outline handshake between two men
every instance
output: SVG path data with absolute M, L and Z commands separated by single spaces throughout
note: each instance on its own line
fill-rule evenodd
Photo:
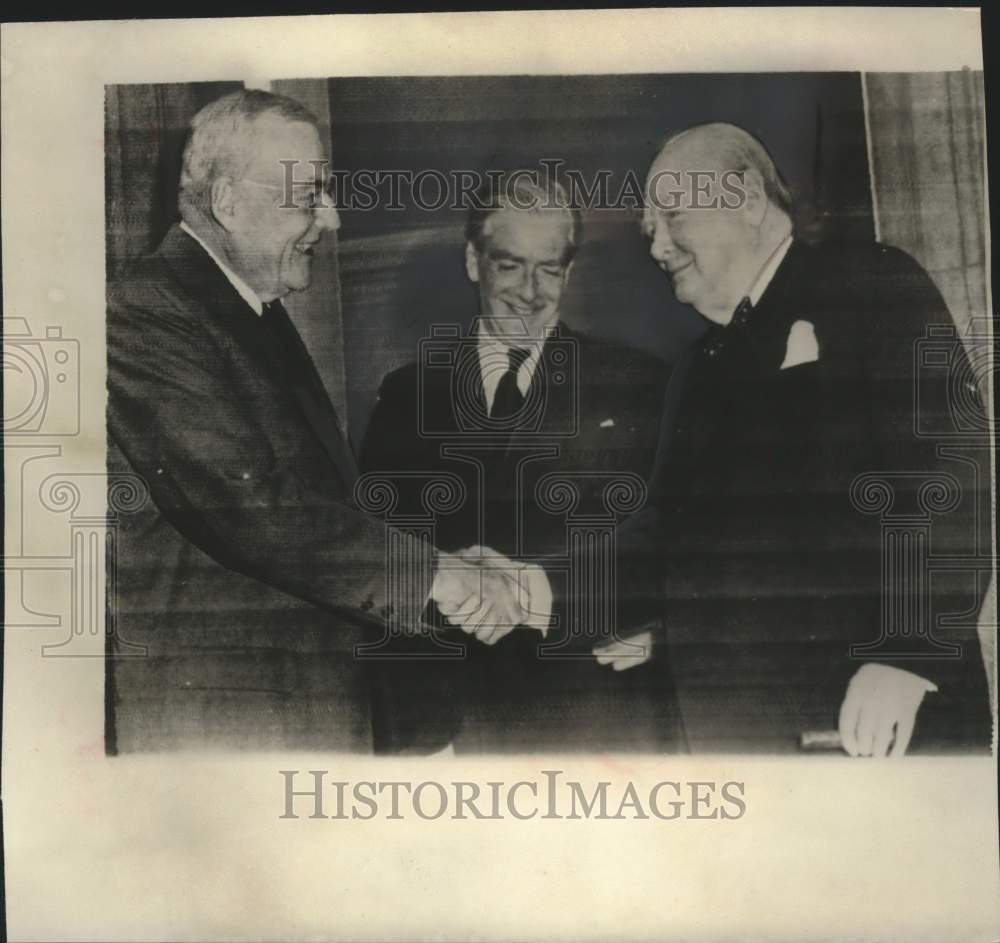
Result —
M 449 622 L 487 645 L 494 645 L 517 627 L 536 629 L 545 637 L 552 621 L 553 593 L 547 576 L 542 566 L 513 560 L 492 549 L 477 545 L 455 553 L 439 552 L 437 568 L 429 597 Z M 625 641 L 615 638 L 596 644 L 592 650 L 598 664 L 619 671 L 644 663 L 651 657 L 653 640 L 651 631 Z
M 552 591 L 544 571 L 539 565 L 517 562 L 489 548 L 474 546 L 457 553 L 439 552 L 436 574 L 431 588 L 430 598 L 449 622 L 488 645 L 493 645 L 517 627 L 522 626 L 537 629 L 544 636 L 548 633 L 552 612 Z

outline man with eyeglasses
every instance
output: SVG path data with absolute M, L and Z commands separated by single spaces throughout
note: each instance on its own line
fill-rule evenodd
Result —
M 369 681 L 355 646 L 382 637 L 387 624 L 417 633 L 428 597 L 463 630 L 493 641 L 524 621 L 518 588 L 510 574 L 448 557 L 362 513 L 353 501 L 358 467 L 320 376 L 280 299 L 310 286 L 315 246 L 340 220 L 325 194 L 326 154 L 314 116 L 295 101 L 263 91 L 246 90 L 218 99 L 196 114 L 183 158 L 179 198 L 181 224 L 172 227 L 155 253 L 135 263 L 107 297 L 109 471 L 140 476 L 150 499 L 134 513 L 122 515 L 116 543 L 117 572 L 109 596 L 116 630 L 108 661 L 108 752 L 215 746 L 229 748 L 313 748 L 368 752 L 373 749 Z M 386 580 L 389 542 L 412 563 L 395 587 Z

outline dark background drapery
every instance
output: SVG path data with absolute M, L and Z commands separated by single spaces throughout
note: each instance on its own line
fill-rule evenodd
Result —
M 541 159 L 560 159 L 592 181 L 600 170 L 611 171 L 611 194 L 616 194 L 630 170 L 641 182 L 666 133 L 705 121 L 730 121 L 748 128 L 768 143 L 804 208 L 809 235 L 873 237 L 860 78 L 857 74 L 817 74 L 541 76 L 417 78 L 338 78 L 329 80 L 331 113 L 334 117 L 334 165 L 345 170 L 478 171 L 538 166 Z M 444 208 L 430 212 L 410 203 L 404 209 L 343 210 L 340 255 L 351 431 L 360 443 L 381 377 L 399 365 L 417 359 L 419 341 L 435 322 L 467 325 L 477 312 L 477 294 L 464 272 L 464 211 Z M 669 362 L 703 329 L 702 319 L 673 300 L 661 273 L 651 264 L 635 211 L 595 210 L 585 213 L 584 244 L 578 256 L 564 303 L 564 319 L 574 327 L 653 351 Z M 427 202 L 434 202 L 436 188 L 427 184 Z

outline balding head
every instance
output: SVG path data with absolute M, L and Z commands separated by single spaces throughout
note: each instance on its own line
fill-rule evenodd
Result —
M 726 123 L 706 123 L 678 132 L 667 138 L 650 170 L 650 175 L 662 168 L 686 166 L 743 176 L 752 175 L 759 177 L 765 196 L 778 209 L 790 217 L 792 212 L 792 198 L 788 187 L 767 149 L 756 137 L 738 126 Z
M 734 125 L 717 123 L 694 126 L 668 138 L 647 175 L 647 203 L 642 226 L 651 243 L 650 254 L 670 279 L 676 297 L 716 323 L 726 323 L 772 253 L 792 230 L 790 192 L 766 149 L 754 136 Z

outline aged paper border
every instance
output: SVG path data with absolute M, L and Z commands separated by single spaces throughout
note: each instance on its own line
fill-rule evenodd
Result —
M 109 760 L 103 756 L 103 669 L 100 658 L 41 658 L 40 644 L 58 642 L 65 630 L 8 630 L 5 648 L 3 791 L 8 924 L 11 940 L 257 939 L 882 940 L 996 939 L 1000 935 L 995 764 L 984 758 L 851 763 L 842 758 L 576 758 L 398 761 L 303 755 L 177 755 Z M 2 34 L 4 315 L 26 317 L 37 336 L 52 325 L 80 342 L 80 435 L 62 440 L 54 468 L 80 477 L 104 469 L 104 308 L 103 88 L 114 83 L 368 75 L 861 70 L 902 71 L 982 68 L 979 14 L 970 10 L 777 8 L 363 16 L 6 25 Z M 278 769 L 330 769 L 332 778 L 347 780 L 538 780 L 544 768 L 584 782 L 743 781 L 748 812 L 737 821 L 354 821 L 280 820 L 284 798 Z M 8 548 L 15 525 L 38 553 L 67 554 L 66 519 L 21 505 L 35 481 L 15 476 L 10 451 L 5 455 Z M 53 593 L 66 596 L 65 574 L 52 574 Z

